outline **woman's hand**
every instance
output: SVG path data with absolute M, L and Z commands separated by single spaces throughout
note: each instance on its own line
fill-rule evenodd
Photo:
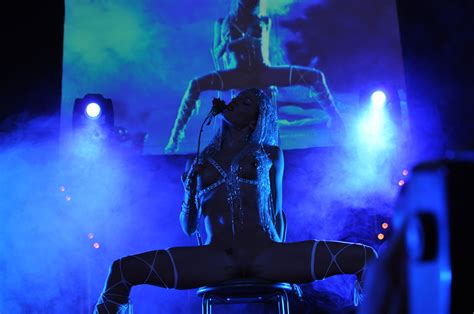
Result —
M 183 174 L 181 178 L 185 192 L 186 196 L 195 196 L 197 192 L 197 176 L 200 172 L 202 169 L 202 164 L 197 164 L 195 161 L 191 166 L 188 171 Z

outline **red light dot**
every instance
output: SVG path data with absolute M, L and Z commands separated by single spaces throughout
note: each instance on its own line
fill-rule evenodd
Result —
M 60 188 L 59 188 L 61 192 L 65 192 L 65 187 L 64 186 L 60 186 Z
M 382 223 L 382 228 L 384 229 L 388 229 L 388 223 L 384 223 L 386 222 Z
M 65 200 L 69 202 L 70 201 L 72 200 L 71 196 L 67 195 L 65 198 Z
M 402 175 L 405 176 L 409 175 L 408 174 L 408 170 L 406 169 L 405 169 L 402 171 Z
M 402 179 L 403 180 L 399 180 L 398 184 L 399 186 L 403 186 L 405 183 L 406 182 Z
M 383 235 L 385 234 L 379 233 L 377 236 L 377 237 L 379 240 L 383 240 L 385 236 Z
M 90 239 L 93 239 L 94 238 L 94 234 L 92 233 L 88 233 L 87 237 Z
M 99 249 L 100 248 L 100 244 L 97 242 L 96 241 L 93 245 L 93 246 L 95 249 Z

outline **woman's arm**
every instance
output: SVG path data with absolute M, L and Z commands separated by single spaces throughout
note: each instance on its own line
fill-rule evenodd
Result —
M 270 64 L 270 31 L 272 23 L 271 18 L 267 16 L 262 16 L 261 18 L 262 24 L 261 22 L 262 32 L 261 44 L 262 54 L 264 59 L 266 63 Z
M 274 209 L 274 216 L 276 219 L 276 225 L 277 231 L 280 237 L 280 240 L 284 240 L 283 237 L 285 228 L 284 223 L 284 219 L 282 211 L 282 186 L 284 167 L 284 160 L 283 151 L 279 147 L 275 146 L 271 146 L 268 150 L 270 154 L 270 158 L 272 161 L 272 167 L 270 170 L 270 183 L 272 192 Z
M 184 194 L 181 212 L 180 213 L 180 221 L 183 232 L 189 236 L 193 235 L 196 232 L 199 220 L 201 214 L 201 210 L 199 204 L 196 204 L 197 186 L 197 176 L 199 169 L 195 162 L 194 158 L 188 160 L 186 164 L 185 171 L 181 179 L 183 183 L 184 189 Z
M 221 17 L 214 24 L 214 31 L 213 50 L 214 58 L 218 59 L 218 58 L 222 57 L 225 52 L 227 46 L 227 42 L 221 38 L 221 28 L 224 21 Z

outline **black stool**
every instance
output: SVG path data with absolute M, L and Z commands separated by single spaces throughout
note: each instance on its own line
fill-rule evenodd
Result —
M 254 278 L 240 279 L 226 281 L 214 286 L 206 286 L 202 287 L 197 290 L 197 295 L 202 297 L 202 314 L 212 314 L 212 305 L 217 304 L 261 303 L 273 300 L 278 301 L 278 309 L 280 314 L 289 314 L 289 305 L 287 293 L 293 291 L 292 285 L 288 283 L 275 283 Z

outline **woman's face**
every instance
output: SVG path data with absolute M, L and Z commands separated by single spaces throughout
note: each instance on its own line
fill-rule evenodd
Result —
M 225 122 L 234 127 L 239 129 L 243 129 L 251 125 L 251 124 L 255 125 L 257 121 L 258 117 L 258 104 L 260 100 L 257 97 L 254 92 L 250 92 L 244 91 L 232 100 L 229 106 L 232 106 L 232 110 L 227 111 L 223 113 L 223 118 Z

